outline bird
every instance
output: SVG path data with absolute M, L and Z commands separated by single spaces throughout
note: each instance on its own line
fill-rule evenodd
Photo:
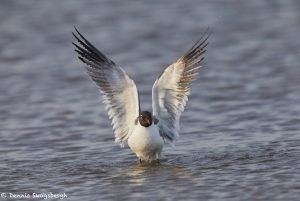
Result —
M 202 36 L 189 50 L 173 63 L 164 69 L 160 76 L 156 79 L 152 88 L 152 111 L 141 111 L 139 94 L 135 83 L 129 76 L 124 69 L 117 65 L 100 51 L 80 33 L 76 27 L 74 27 L 75 31 L 72 32 L 75 40 L 73 44 L 80 60 L 84 63 L 87 73 L 91 79 L 97 86 L 102 96 L 103 102 L 110 118 L 116 142 L 122 147 L 128 146 L 136 155 L 141 163 L 148 162 L 159 161 L 161 157 L 161 153 L 164 145 L 169 143 L 173 146 L 175 141 L 179 136 L 179 129 L 180 117 L 188 100 L 188 96 L 190 93 L 190 84 L 195 80 L 200 68 L 203 66 L 204 54 L 206 51 L 210 34 L 206 31 Z

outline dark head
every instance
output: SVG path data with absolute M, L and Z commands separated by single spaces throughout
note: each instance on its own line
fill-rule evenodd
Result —
M 152 123 L 152 115 L 151 113 L 147 111 L 142 111 L 144 112 L 141 112 L 138 118 L 139 123 L 143 126 L 145 127 L 149 127 Z

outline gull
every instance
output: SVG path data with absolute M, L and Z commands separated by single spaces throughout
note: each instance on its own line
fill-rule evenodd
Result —
M 112 126 L 115 137 L 115 142 L 120 144 L 123 148 L 126 144 L 136 154 L 139 159 L 140 163 L 144 162 L 159 161 L 164 144 L 169 143 L 173 145 L 175 140 L 179 137 L 179 129 L 180 117 L 188 100 L 188 96 L 190 92 L 190 83 L 195 80 L 199 70 L 202 66 L 209 36 L 207 32 L 182 56 L 175 62 L 166 68 L 156 80 L 152 88 L 152 112 L 148 111 L 142 111 L 140 105 L 139 94 L 135 83 L 121 67 L 116 64 L 101 52 L 78 31 L 75 26 L 75 31 L 72 33 L 77 42 L 73 44 L 80 60 L 84 63 L 88 74 L 100 90 L 108 115 L 112 122 Z

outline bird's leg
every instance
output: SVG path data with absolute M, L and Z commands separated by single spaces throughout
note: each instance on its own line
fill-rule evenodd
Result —
M 140 157 L 139 160 L 140 164 L 142 164 L 142 159 Z
M 159 153 L 156 153 L 156 161 L 159 165 L 160 161 L 159 159 L 160 155 Z

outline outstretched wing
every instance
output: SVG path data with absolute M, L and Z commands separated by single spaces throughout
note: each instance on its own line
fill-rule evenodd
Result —
M 206 50 L 208 43 L 209 34 L 206 34 L 199 39 L 190 50 L 186 53 L 174 63 L 167 67 L 157 80 L 155 82 L 152 89 L 152 104 L 153 114 L 158 121 L 158 124 L 160 135 L 169 142 L 172 143 L 179 134 L 179 122 L 181 114 L 184 110 L 188 98 L 190 87 L 191 82 L 195 79 L 199 69 L 202 65 L 202 61 L 204 60 L 204 54 Z
M 135 121 L 139 114 L 139 98 L 136 86 L 134 82 L 121 67 L 116 66 L 114 62 L 109 59 L 97 49 L 75 28 L 77 34 L 72 33 L 77 40 L 78 44 L 73 43 L 79 59 L 86 64 L 87 73 L 99 88 L 110 119 L 112 120 L 112 124 L 115 135 L 115 141 L 123 146 L 125 144 L 135 125 Z

